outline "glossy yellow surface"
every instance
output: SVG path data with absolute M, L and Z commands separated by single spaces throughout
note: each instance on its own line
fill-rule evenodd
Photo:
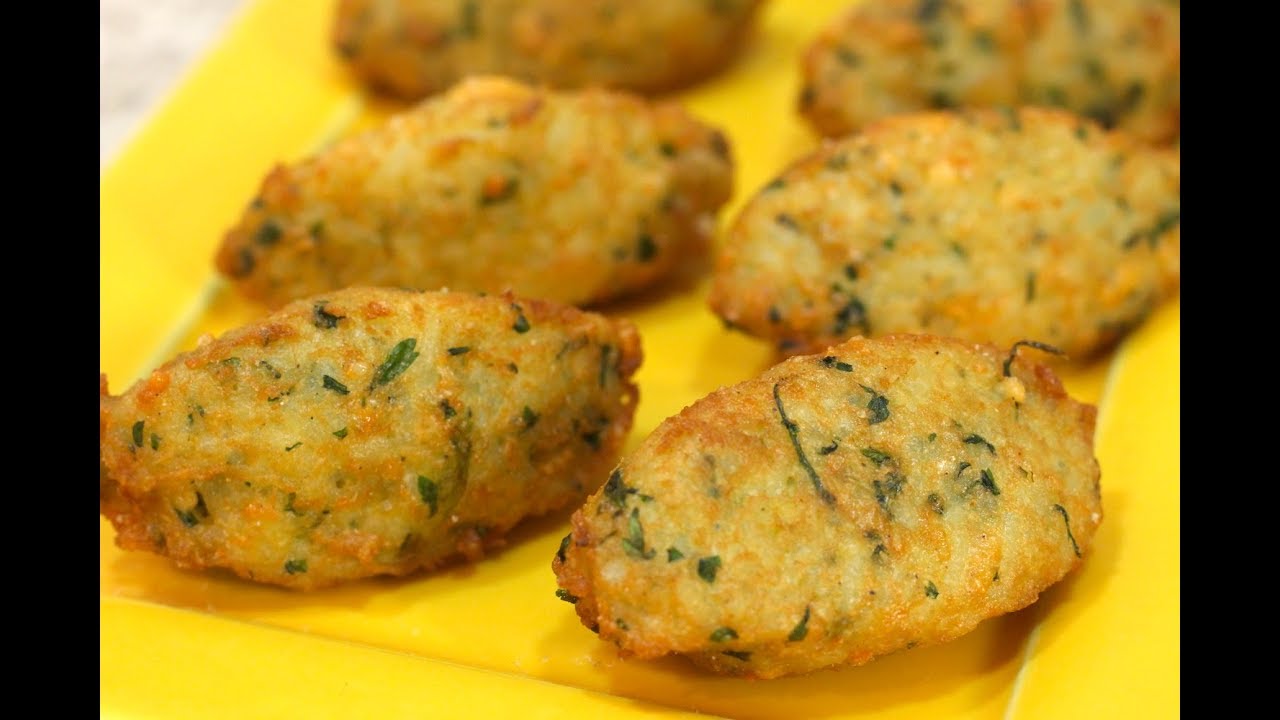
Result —
M 253 585 L 222 574 L 179 571 L 159 556 L 119 551 L 110 524 L 100 519 L 100 698 L 103 717 L 343 716 L 512 717 L 624 717 L 693 711 L 742 718 L 843 717 L 1076 718 L 1177 716 L 1180 708 L 1179 561 L 1179 311 L 1176 301 L 1160 309 L 1113 357 L 1062 373 L 1075 397 L 1101 402 L 1098 443 L 1106 518 L 1086 565 L 1023 612 L 988 621 L 956 643 L 898 653 L 865 666 L 761 683 L 707 676 L 677 657 L 654 662 L 624 661 L 580 624 L 569 606 L 556 599 L 550 561 L 567 527 L 568 511 L 519 526 L 504 551 L 476 564 L 400 580 L 371 580 L 308 595 Z M 215 334 L 258 317 L 262 310 L 237 297 L 212 272 L 213 251 L 273 163 L 295 160 L 334 137 L 378 122 L 397 107 L 365 98 L 330 54 L 326 40 L 331 3 L 263 0 L 249 4 L 225 37 L 101 178 L 100 366 L 115 393 L 207 332 Z M 695 113 L 727 131 L 737 160 L 737 193 L 722 222 L 788 161 L 818 143 L 794 113 L 799 49 L 845 0 L 772 1 L 742 58 L 725 74 L 680 96 Z M 642 331 L 646 360 L 638 375 L 642 395 L 629 449 L 662 420 L 713 389 L 754 376 L 773 360 L 767 346 L 723 328 L 705 307 L 706 282 L 691 288 L 670 288 L 605 310 L 634 319 Z

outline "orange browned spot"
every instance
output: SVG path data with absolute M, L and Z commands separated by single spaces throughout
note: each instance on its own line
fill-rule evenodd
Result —
M 371 301 L 362 308 L 364 319 L 373 319 L 388 316 L 392 314 L 392 309 L 386 304 L 380 301 Z
M 482 198 L 486 201 L 494 201 L 502 198 L 509 194 L 513 188 L 515 182 L 514 178 L 496 174 L 488 176 L 483 182 L 482 189 Z
M 152 373 L 145 384 L 139 392 L 138 399 L 138 403 L 140 407 L 148 407 L 152 405 L 158 396 L 162 394 L 169 386 L 170 382 L 170 376 L 168 372 L 162 369 L 158 369 Z

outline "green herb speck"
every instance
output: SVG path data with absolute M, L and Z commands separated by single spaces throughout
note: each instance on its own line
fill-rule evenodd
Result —
M 415 351 L 416 339 L 408 338 L 399 342 L 392 350 L 386 359 L 376 370 L 371 384 L 370 389 L 386 384 L 404 372 L 415 361 L 419 354 Z
M 279 241 L 283 234 L 281 227 L 273 220 L 266 220 L 259 228 L 254 236 L 254 240 L 258 245 L 265 246 L 269 246 L 274 244 Z
M 512 327 L 513 330 L 522 334 L 528 331 L 531 328 L 529 322 L 523 313 L 521 307 L 516 304 L 512 304 L 512 308 L 516 311 L 517 315 Z
M 289 575 L 305 573 L 308 571 L 307 559 L 289 559 L 284 565 L 284 571 Z
M 324 388 L 334 391 L 341 395 L 346 395 L 350 393 L 348 387 L 334 378 L 328 375 L 323 376 L 322 384 Z
M 422 475 L 418 475 L 417 480 L 417 487 L 422 501 L 429 506 L 429 517 L 434 517 L 438 510 L 438 485 L 427 477 Z
M 925 588 L 925 592 L 926 596 L 932 599 L 936 599 L 939 593 L 935 585 L 932 581 L 928 581 Z
M 684 555 L 680 550 L 674 547 L 669 547 L 667 550 L 667 558 L 669 563 L 682 559 Z
M 868 458 L 878 467 L 893 459 L 890 454 L 875 448 L 868 447 L 861 449 L 861 454 Z
M 629 517 L 628 526 L 629 535 L 620 541 L 626 554 L 634 558 L 647 560 L 652 558 L 656 553 L 655 549 L 644 550 L 644 538 L 643 529 L 638 516 L 639 507 L 633 509 Z
M 710 634 L 709 639 L 713 642 L 722 642 L 733 639 L 738 639 L 738 635 L 734 629 L 730 627 L 719 627 Z
M 808 631 L 807 624 L 810 617 L 810 606 L 806 606 L 803 616 L 799 622 L 788 635 L 788 642 L 798 642 L 804 640 Z
M 721 560 L 719 555 L 700 558 L 697 567 L 697 574 L 704 580 L 709 583 L 713 583 L 721 565 Z
M 464 354 L 470 351 L 471 348 L 468 346 L 459 346 L 455 347 L 451 347 L 447 349 L 447 353 L 451 356 L 456 356 Z
M 348 431 L 346 427 L 345 427 L 333 432 L 332 435 L 340 439 L 344 438 L 348 435 Z
M 139 420 L 132 425 L 132 441 L 134 447 L 141 448 L 144 440 L 144 432 L 145 420 Z
M 333 329 L 337 327 L 340 320 L 345 318 L 330 313 L 324 308 L 328 301 L 316 303 L 313 307 L 313 323 L 317 328 L 324 329 Z

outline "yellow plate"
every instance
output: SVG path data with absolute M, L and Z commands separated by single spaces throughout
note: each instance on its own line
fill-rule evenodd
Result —
M 1159 309 L 1111 358 L 1064 373 L 1073 396 L 1101 404 L 1097 438 L 1106 517 L 1086 565 L 1023 612 L 984 622 L 974 633 L 947 645 L 898 653 L 865 666 L 763 683 L 707 676 L 681 660 L 625 661 L 579 624 L 571 608 L 555 598 L 550 561 L 567 527 L 568 511 L 525 523 L 512 534 L 507 549 L 479 563 L 401 580 L 371 580 L 309 595 L 262 587 L 217 574 L 180 571 L 158 556 L 119 551 L 110 524 L 100 519 L 100 704 L 103 717 L 345 716 L 385 715 L 495 717 L 676 715 L 688 711 L 747 718 L 844 717 L 1080 718 L 1177 716 L 1180 712 L 1180 483 L 1179 308 L 1176 300 Z M 382 119 L 393 107 L 366 99 L 334 59 L 326 41 L 333 3 L 261 0 L 247 6 L 224 37 L 101 178 L 100 365 L 116 393 L 206 332 L 218 333 L 262 314 L 216 279 L 211 261 L 215 248 L 273 163 L 297 160 L 327 141 Z M 730 72 L 680 95 L 695 113 L 725 129 L 735 147 L 737 192 L 722 222 L 788 161 L 817 142 L 795 115 L 799 50 L 847 0 L 769 3 L 752 41 Z M 629 449 L 665 418 L 710 391 L 755 375 L 771 361 L 767 346 L 724 329 L 705 307 L 706 283 L 685 293 L 610 308 L 635 320 L 643 333 L 646 361 L 638 376 L 642 396 Z

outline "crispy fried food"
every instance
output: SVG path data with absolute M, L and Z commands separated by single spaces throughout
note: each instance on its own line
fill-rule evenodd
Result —
M 725 136 L 691 118 L 675 103 L 651 104 L 633 96 L 596 90 L 564 94 L 535 89 L 500 78 L 473 79 L 372 131 L 345 140 L 294 166 L 279 166 L 269 174 L 239 223 L 227 235 L 217 255 L 216 266 L 248 296 L 271 305 L 354 284 L 512 293 L 580 305 L 611 299 L 652 284 L 705 253 L 717 210 L 731 195 L 732 163 Z
M 632 422 L 638 392 L 630 377 L 642 361 L 639 337 L 631 323 L 541 301 L 467 294 L 355 288 L 295 302 L 259 322 L 227 333 L 160 367 L 121 396 L 109 396 L 105 374 L 100 389 L 100 505 L 124 549 L 156 551 L 185 568 L 225 568 L 251 580 L 305 590 L 375 575 L 401 575 L 463 557 L 475 561 L 521 519 L 576 502 L 598 486 L 615 462 Z
M 794 165 L 759 192 L 736 219 L 717 259 L 710 305 L 728 324 L 776 342 L 783 353 L 815 352 L 853 335 L 925 332 L 1006 346 L 1023 338 L 1049 343 L 1081 360 L 1107 347 L 1178 289 L 1180 278 L 1180 153 L 1175 150 L 1158 150 L 1066 112 L 1025 108 L 1018 111 L 931 112 L 885 118 L 858 135 L 829 143 Z
M 752 380 L 716 391 L 661 424 L 572 517 L 572 529 L 553 562 L 562 598 L 574 603 L 581 621 L 627 655 L 646 659 L 676 652 L 717 673 L 767 678 L 868 661 L 896 650 L 948 641 L 967 633 L 982 620 L 1022 608 L 1082 562 L 1101 520 L 1100 473 L 1092 448 L 1096 408 L 1070 399 L 1051 369 L 1005 351 L 938 337 L 901 335 L 877 339 L 855 338 L 820 355 L 791 358 Z
M 1164 144 L 1180 133 L 1180 9 L 1177 2 L 1155 0 L 863 0 L 825 29 L 804 57 L 800 110 L 822 135 L 843 136 L 887 115 L 932 108 L 1032 105 L 1057 106 L 1090 116 L 1108 127 L 1117 126 L 1146 141 Z
M 375 89 L 412 101 L 437 92 L 467 75 L 492 73 L 568 88 L 598 85 L 651 93 L 674 89 L 703 79 L 722 69 L 735 55 L 762 0 L 650 0 L 620 3 L 612 0 L 342 0 L 332 33 L 334 45 L 362 80 Z

